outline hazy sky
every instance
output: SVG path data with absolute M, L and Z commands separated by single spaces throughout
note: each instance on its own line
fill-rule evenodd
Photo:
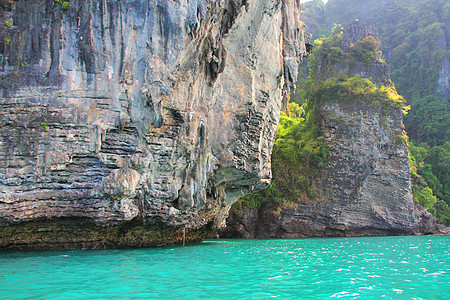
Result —
M 307 2 L 312 0 L 301 0 L 301 3 Z M 325 3 L 327 3 L 328 0 L 321 0 Z

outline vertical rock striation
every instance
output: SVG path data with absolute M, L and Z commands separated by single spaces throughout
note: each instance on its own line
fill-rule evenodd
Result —
M 187 239 L 199 239 L 210 229 L 222 224 L 232 203 L 243 195 L 266 187 L 271 179 L 270 155 L 279 117 L 282 96 L 296 79 L 296 68 L 309 49 L 309 36 L 299 19 L 299 1 L 191 0 L 187 1 L 153 0 L 120 1 L 88 0 L 71 0 L 67 8 L 52 0 L 7 1 L 0 0 L 0 61 L 0 226 L 0 248 L 63 248 L 135 246 L 158 245 L 177 242 L 180 228 L 187 228 Z

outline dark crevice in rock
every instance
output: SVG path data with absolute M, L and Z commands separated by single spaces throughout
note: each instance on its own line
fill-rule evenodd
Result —
M 227 53 L 222 43 L 222 38 L 229 32 L 240 12 L 242 7 L 248 5 L 247 0 L 226 0 L 221 13 L 221 19 L 220 32 L 219 36 L 213 37 L 211 35 L 207 37 L 206 44 L 206 49 L 203 50 L 203 61 L 206 61 L 205 68 L 205 72 L 209 79 L 209 84 L 213 85 L 219 74 L 223 72 L 226 62 L 226 57 Z
M 200 152 L 203 152 L 205 149 L 206 131 L 205 125 L 202 122 L 198 128 L 198 140 Z
M 226 0 L 224 6 L 223 10 L 223 14 L 221 22 L 221 35 L 227 34 L 233 25 L 243 6 L 247 6 L 248 5 L 247 0 Z
M 53 13 L 53 17 L 50 24 L 50 41 L 49 41 L 51 61 L 50 69 L 46 75 L 48 77 L 57 77 L 60 75 L 59 71 L 60 59 L 59 54 L 61 35 L 61 19 L 59 11 L 55 10 Z

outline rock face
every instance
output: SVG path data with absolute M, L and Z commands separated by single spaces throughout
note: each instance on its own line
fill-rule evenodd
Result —
M 343 103 L 339 100 L 326 102 L 320 109 L 323 133 L 330 150 L 328 161 L 320 186 L 325 193 L 325 200 L 301 201 L 294 205 L 279 210 L 267 204 L 260 209 L 245 208 L 241 211 L 232 213 L 227 222 L 227 228 L 223 236 L 246 237 L 292 237 L 337 236 L 392 235 L 402 234 L 429 233 L 435 230 L 434 217 L 426 211 L 416 212 L 412 198 L 407 146 L 401 141 L 403 114 L 397 109 L 391 109 L 384 113 L 382 109 L 360 104 Z
M 441 94 L 443 101 L 450 102 L 450 58 L 448 54 L 444 56 L 442 63 L 439 75 L 438 90 Z M 449 51 L 450 47 L 450 25 L 448 25 L 443 28 L 442 32 L 442 36 L 438 43 L 439 47 L 444 50 Z
M 403 115 L 400 109 L 355 102 L 351 103 L 337 99 L 323 102 L 318 108 L 321 130 L 329 149 L 328 162 L 318 183 L 323 194 L 322 199 L 301 201 L 280 210 L 265 202 L 260 209 L 248 208 L 232 213 L 227 221 L 227 228 L 222 232 L 222 236 L 233 237 L 298 237 L 388 235 L 430 233 L 436 231 L 436 219 L 424 209 L 415 209 L 412 197 L 407 145 L 404 134 Z M 388 71 L 382 74 L 381 70 L 388 70 L 387 66 L 380 62 L 370 65 L 341 62 L 336 65 L 336 72 L 348 72 L 371 78 L 377 83 L 391 84 Z M 353 24 L 344 36 L 343 50 L 348 42 L 356 42 L 374 30 L 356 30 Z
M 243 195 L 267 187 L 271 179 L 270 155 L 279 117 L 282 97 L 295 82 L 298 65 L 309 49 L 309 36 L 299 19 L 299 1 L 192 0 L 186 1 L 156 0 L 70 1 L 68 8 L 52 0 L 9 1 L 0 0 L 0 60 L 0 105 L 0 248 L 61 248 L 135 246 L 159 245 L 179 241 L 179 228 L 187 228 L 187 240 L 200 239 L 209 229 L 220 226 L 233 202 Z

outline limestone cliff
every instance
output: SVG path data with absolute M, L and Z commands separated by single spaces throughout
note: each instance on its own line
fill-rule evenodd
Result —
M 266 201 L 260 209 L 245 207 L 232 213 L 227 221 L 227 227 L 221 235 L 239 237 L 289 237 L 334 236 L 387 235 L 428 233 L 436 231 L 436 221 L 431 214 L 420 208 L 414 206 L 411 189 L 411 179 L 408 158 L 408 152 L 401 108 L 392 105 L 374 104 L 372 98 L 361 101 L 354 99 L 344 99 L 337 93 L 317 104 L 321 132 L 329 149 L 328 161 L 322 170 L 322 174 L 315 184 L 318 189 L 319 196 L 314 199 L 301 199 L 296 202 L 277 209 L 276 205 Z M 392 85 L 387 65 L 379 59 L 369 64 L 348 59 L 344 59 L 332 66 L 332 74 L 349 73 L 370 78 L 375 82 L 388 86 Z M 369 27 L 363 28 L 359 23 L 353 23 L 342 36 L 341 48 L 347 54 L 350 46 L 368 36 L 376 37 L 376 29 Z M 322 80 L 330 75 L 325 67 L 324 62 L 318 62 L 319 70 L 315 73 Z
M 328 160 L 319 185 L 324 194 L 323 198 L 299 201 L 294 205 L 288 205 L 280 210 L 270 203 L 264 203 L 260 209 L 246 207 L 230 214 L 226 227 L 221 236 L 228 237 L 262 238 L 273 237 L 363 236 L 431 233 L 436 230 L 434 217 L 424 209 L 414 207 L 411 191 L 411 179 L 409 170 L 407 146 L 399 139 L 402 134 L 403 127 L 402 123 L 403 115 L 399 109 L 390 109 L 384 113 L 383 109 L 361 104 L 345 103 L 335 99 L 324 104 L 320 110 L 323 134 L 330 150 Z
M 232 203 L 242 195 L 267 187 L 271 179 L 270 154 L 279 118 L 282 97 L 295 82 L 298 65 L 309 49 L 309 36 L 299 19 L 299 1 L 194 0 L 182 1 L 160 0 L 87 0 L 71 0 L 67 4 L 49 0 L 0 0 L 0 87 L 1 91 L 0 156 L 0 248 L 59 248 L 137 246 L 159 245 L 181 241 L 181 228 L 185 228 L 188 241 L 198 239 L 223 222 Z

